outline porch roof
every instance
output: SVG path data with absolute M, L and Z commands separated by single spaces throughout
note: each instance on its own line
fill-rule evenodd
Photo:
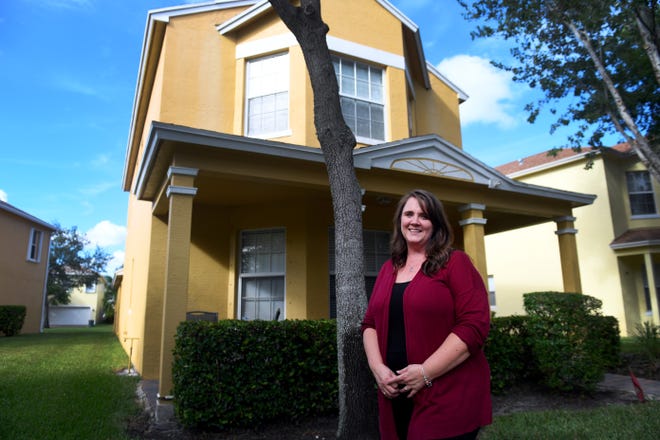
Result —
M 306 195 L 317 197 L 329 197 L 327 177 L 322 151 L 317 148 L 215 132 L 172 124 L 152 122 L 140 165 L 132 186 L 132 191 L 139 199 L 153 201 L 156 214 L 166 212 L 166 205 L 158 202 L 163 200 L 169 170 L 171 166 L 196 168 L 200 171 L 195 183 L 200 189 L 195 199 L 201 203 L 218 203 L 225 204 L 252 203 L 274 197 L 291 198 Z M 573 208 L 591 204 L 596 196 L 517 182 L 503 175 L 436 135 L 427 135 L 354 150 L 354 162 L 359 182 L 366 191 L 363 202 L 367 205 L 395 199 L 414 187 L 421 187 L 436 192 L 447 206 L 458 206 L 470 203 L 484 204 L 487 221 L 487 232 L 492 233 L 550 221 L 555 217 L 570 215 Z

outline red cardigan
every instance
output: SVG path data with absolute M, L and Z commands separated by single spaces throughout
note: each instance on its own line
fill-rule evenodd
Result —
M 468 346 L 470 355 L 465 361 L 444 375 L 433 380 L 433 386 L 420 390 L 414 397 L 414 407 L 408 434 L 408 440 L 424 440 L 446 438 L 469 432 L 492 422 L 489 367 L 482 349 L 488 334 L 490 322 L 490 310 L 488 302 L 488 294 L 481 277 L 467 255 L 463 251 L 454 250 L 451 255 L 448 263 L 431 278 L 419 271 L 405 290 L 403 307 L 407 355 L 409 364 L 421 364 L 440 346 L 452 331 Z M 389 307 L 392 288 L 397 274 L 391 261 L 387 261 L 382 267 L 376 281 L 362 325 L 362 329 L 375 328 L 381 356 L 386 359 Z M 391 409 L 391 402 L 379 392 L 379 426 L 382 440 L 396 440 L 397 436 Z

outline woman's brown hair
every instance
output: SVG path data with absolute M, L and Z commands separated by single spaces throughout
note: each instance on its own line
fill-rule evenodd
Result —
M 415 198 L 424 212 L 432 223 L 433 229 L 432 235 L 426 245 L 426 259 L 422 266 L 423 273 L 428 276 L 432 276 L 446 264 L 453 249 L 453 233 L 442 204 L 436 196 L 430 192 L 416 188 L 402 197 L 397 206 L 393 221 L 394 226 L 391 243 L 391 255 L 394 266 L 398 269 L 405 265 L 407 257 L 407 243 L 401 231 L 401 218 L 404 206 L 411 197 Z

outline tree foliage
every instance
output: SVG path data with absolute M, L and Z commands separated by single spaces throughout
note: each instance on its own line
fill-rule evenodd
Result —
M 270 0 L 271 4 L 287 27 L 295 36 L 300 45 L 310 78 L 314 101 L 314 121 L 317 135 L 325 160 L 333 206 L 335 230 L 337 321 L 337 342 L 339 386 L 339 418 L 337 439 L 364 439 L 377 438 L 376 409 L 373 381 L 368 369 L 361 339 L 360 324 L 366 309 L 367 301 L 364 282 L 364 263 L 363 259 L 361 191 L 355 172 L 353 160 L 353 150 L 356 144 L 355 137 L 345 122 L 341 110 L 338 85 L 326 39 L 329 28 L 322 19 L 320 0 L 300 0 L 300 6 L 293 6 L 289 0 Z
M 512 72 L 514 81 L 526 83 L 544 92 L 545 97 L 526 106 L 532 124 L 543 109 L 555 115 L 557 119 L 550 128 L 551 134 L 559 127 L 577 123 L 575 133 L 569 137 L 567 145 L 577 150 L 586 143 L 595 147 L 603 147 L 602 139 L 605 134 L 618 132 L 633 149 L 655 178 L 660 182 L 660 121 L 657 116 L 660 112 L 660 11 L 659 0 L 591 0 L 587 2 L 570 0 L 458 0 L 465 10 L 465 18 L 483 23 L 472 34 L 473 38 L 485 38 L 498 36 L 516 43 L 510 51 L 517 63 L 513 65 L 495 61 L 496 66 Z M 560 111 L 556 104 L 567 102 L 568 107 Z
M 67 229 L 55 223 L 56 229 L 51 238 L 47 287 L 47 292 L 49 304 L 69 304 L 71 289 L 80 286 L 96 281 L 105 268 L 111 256 L 97 245 L 93 250 L 88 250 L 89 240 L 74 227 Z

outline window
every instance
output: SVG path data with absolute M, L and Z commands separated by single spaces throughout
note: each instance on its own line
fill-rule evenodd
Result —
M 652 316 L 653 312 L 651 293 L 651 289 L 649 287 L 648 277 L 645 265 L 642 265 L 641 270 L 645 304 L 646 308 L 645 312 L 646 316 Z M 657 283 L 660 283 L 660 265 L 654 264 L 653 266 L 654 276 L 656 283 L 655 289 L 653 289 L 657 298 L 659 305 L 660 303 L 660 285 Z
M 489 301 L 491 310 L 495 310 L 496 308 L 496 294 L 494 276 L 489 274 L 488 279 L 488 283 Z
M 382 265 L 390 256 L 390 232 L 381 231 L 365 230 L 363 233 L 363 247 L 365 267 L 365 289 L 368 297 L 370 297 L 379 271 Z M 329 232 L 329 261 L 330 285 L 329 289 L 330 297 L 330 318 L 336 318 L 336 291 L 335 276 L 336 272 L 335 259 L 335 241 L 334 230 L 332 227 Z
M 244 320 L 273 320 L 284 319 L 285 279 L 285 235 L 284 230 L 276 230 L 244 231 L 241 234 L 239 289 L 240 294 L 239 309 L 239 316 Z
M 36 229 L 31 230 L 29 245 L 28 246 L 27 260 L 34 262 L 40 262 L 41 253 L 43 236 L 43 232 Z
M 287 54 L 280 54 L 248 61 L 246 75 L 247 123 L 246 132 L 248 136 L 270 136 L 274 137 L 287 131 L 289 127 L 288 123 L 289 113 L 289 60 Z
M 333 57 L 333 63 L 338 82 L 342 112 L 345 120 L 358 140 L 369 142 L 385 140 L 384 111 L 383 70 L 369 65 L 336 57 Z
M 86 283 L 85 288 L 85 293 L 96 293 L 96 286 L 97 286 L 95 281 L 90 282 Z
M 632 216 L 648 215 L 656 215 L 656 209 L 653 190 L 650 176 L 647 171 L 634 171 L 626 173 L 626 177 L 631 213 Z

